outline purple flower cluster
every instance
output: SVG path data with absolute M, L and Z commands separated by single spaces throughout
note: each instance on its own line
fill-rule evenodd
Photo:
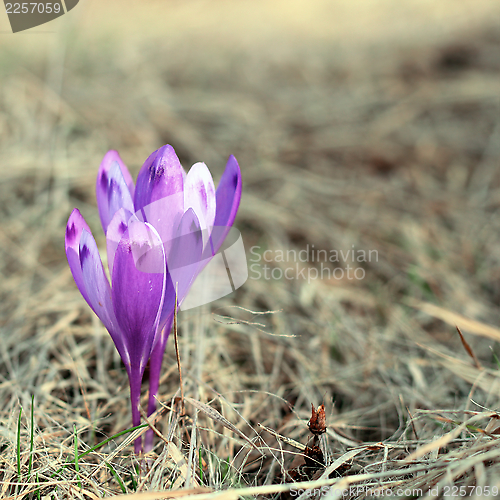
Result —
M 67 258 L 76 284 L 84 298 L 108 330 L 124 364 L 129 378 L 133 426 L 139 425 L 141 420 L 139 408 L 142 378 L 149 360 L 149 393 L 148 416 L 155 411 L 162 361 L 168 337 L 171 330 L 177 293 L 177 306 L 181 305 L 196 277 L 220 248 L 234 221 L 241 199 L 241 173 L 236 159 L 231 155 L 216 191 L 210 171 L 204 163 L 196 163 L 186 174 L 172 146 L 166 145 L 150 155 L 140 170 L 135 187 L 127 168 L 116 151 L 109 151 L 101 162 L 97 178 L 96 191 L 99 214 L 106 237 L 108 263 L 111 285 L 108 280 L 91 230 L 78 210 L 74 209 L 68 221 L 65 242 Z M 148 431 L 145 441 L 145 451 L 151 450 L 153 443 L 153 433 Z M 142 442 L 139 438 L 135 443 L 136 454 L 142 452 Z

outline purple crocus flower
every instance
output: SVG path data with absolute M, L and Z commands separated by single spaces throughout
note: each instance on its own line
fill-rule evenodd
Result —
M 146 364 L 150 361 L 148 416 L 155 411 L 162 361 L 174 314 L 176 293 L 178 307 L 182 303 L 196 277 L 220 248 L 234 221 L 241 197 L 241 173 L 236 159 L 231 155 L 216 191 L 210 172 L 204 163 L 196 163 L 186 174 L 172 146 L 166 145 L 151 154 L 141 169 L 135 186 L 127 168 L 116 151 L 109 151 L 101 163 L 97 178 L 96 190 L 99 213 L 106 238 L 111 287 L 106 276 L 95 241 L 87 224 L 77 209 L 72 212 L 66 229 L 66 254 L 75 281 L 84 298 L 108 330 L 126 368 L 130 384 L 133 426 L 140 424 L 139 404 L 141 384 Z M 148 430 L 145 443 L 146 452 L 153 447 L 153 434 Z M 135 443 L 136 454 L 142 450 L 142 444 L 139 438 Z

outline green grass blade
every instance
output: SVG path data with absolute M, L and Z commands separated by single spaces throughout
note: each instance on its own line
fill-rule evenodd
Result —
M 135 479 L 133 472 L 130 473 L 130 478 L 132 486 L 132 488 L 134 492 L 137 491 L 137 481 Z
M 134 431 L 141 428 L 148 427 L 148 424 L 142 424 L 125 430 L 118 433 L 108 438 L 102 442 L 92 447 L 91 448 L 80 455 L 79 454 L 79 458 L 81 458 L 86 455 L 89 454 L 103 446 L 109 442 L 121 436 Z
M 490 349 L 492 353 L 493 358 L 496 364 L 498 369 L 500 369 L 500 361 L 494 351 L 492 347 L 490 345 Z
M 82 488 L 82 486 L 79 473 L 79 465 L 78 444 L 78 438 L 76 426 L 74 423 L 74 439 L 75 463 L 74 463 L 77 476 L 78 480 L 78 484 L 79 488 Z
M 126 488 L 123 482 L 115 470 L 112 465 L 107 462 L 105 462 L 106 467 L 107 466 L 111 473 L 117 481 L 123 493 L 126 494 L 127 492 Z
M 138 429 L 148 427 L 148 424 L 142 424 L 137 426 L 124 430 L 106 439 L 100 443 L 92 447 L 86 451 L 78 455 L 78 460 L 85 456 L 100 448 L 109 442 L 121 436 L 134 431 Z M 49 477 L 53 478 L 61 473 L 64 469 L 71 464 L 67 463 L 60 468 Z
M 21 406 L 19 413 L 17 431 L 17 462 L 18 474 L 19 482 L 21 482 L 21 424 L 22 408 Z
M 31 476 L 32 466 L 33 455 L 34 445 L 34 395 L 32 395 L 31 408 L 31 417 L 30 438 L 30 452 L 29 459 L 28 472 L 28 476 Z
M 35 493 L 38 500 L 41 500 L 40 491 L 40 489 L 38 488 Z M 38 473 L 36 473 L 36 483 L 40 482 L 39 481 Z
M 199 449 L 199 469 L 200 483 L 203 484 L 203 466 L 202 451 L 203 450 Z

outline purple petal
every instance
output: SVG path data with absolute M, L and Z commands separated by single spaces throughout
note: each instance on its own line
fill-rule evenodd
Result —
M 174 235 L 171 241 L 163 241 L 165 252 L 167 256 L 168 274 L 167 278 L 165 296 L 160 323 L 162 328 L 175 308 L 176 288 L 177 286 L 177 302 L 179 307 L 187 294 L 197 275 L 213 256 L 209 253 L 207 258 L 203 256 L 203 233 L 200 227 L 200 224 L 194 211 L 190 208 L 183 215 Z
M 181 304 L 197 274 L 205 263 L 202 262 L 203 246 L 203 239 L 201 227 L 197 217 L 193 209 L 189 208 L 183 216 L 176 233 L 176 237 L 172 243 L 168 257 L 168 263 L 170 276 L 174 289 L 174 298 L 175 296 L 175 288 L 177 284 L 178 305 Z
M 213 245 L 214 253 L 218 251 L 235 219 L 241 198 L 242 185 L 240 168 L 235 157 L 231 155 L 228 160 L 226 167 L 218 186 L 216 193 L 216 211 L 212 241 Z
M 89 233 L 91 233 L 90 229 L 80 212 L 75 208 L 72 212 L 67 223 L 65 239 L 65 246 L 67 258 L 74 280 L 80 292 L 89 305 L 90 305 L 89 297 L 84 282 L 81 268 L 79 247 L 82 231 L 85 230 Z
M 129 357 L 124 344 L 123 336 L 120 331 L 118 323 L 116 319 L 112 302 L 112 296 L 109 282 L 106 276 L 95 240 L 90 232 L 84 229 L 81 236 L 79 247 L 79 256 L 83 280 L 88 296 L 87 302 L 102 322 L 110 334 L 124 363 L 126 363 Z
M 109 223 L 115 214 L 120 208 L 124 208 L 130 212 L 133 212 L 134 183 L 127 168 L 116 151 L 108 151 L 100 165 L 96 183 L 96 194 L 99 212 L 103 229 L 106 234 Z
M 132 215 L 130 212 L 122 208 L 116 212 L 108 227 L 106 235 L 107 248 L 108 266 L 111 277 L 113 273 L 113 264 L 117 248 L 127 228 Z
M 205 245 L 212 230 L 215 221 L 216 205 L 215 188 L 211 173 L 205 164 L 200 162 L 193 165 L 187 175 L 184 185 L 184 211 L 190 208 L 194 211 L 199 221 L 203 234 L 204 245 Z
M 167 144 L 153 153 L 145 162 L 138 175 L 134 204 L 137 217 L 144 222 L 152 224 L 158 232 L 163 242 L 171 241 L 184 211 L 184 202 L 183 187 L 185 173 L 172 147 Z
M 172 146 L 166 145 L 151 154 L 142 167 L 138 175 L 134 202 L 135 210 L 139 211 L 148 205 L 155 201 L 181 193 L 183 190 L 183 182 L 184 172 L 179 160 Z
M 109 283 L 106 277 L 95 241 L 88 226 L 79 211 L 74 209 L 69 219 L 66 231 L 66 252 L 69 264 L 75 281 L 83 297 L 102 322 L 110 334 L 122 359 L 127 359 L 122 339 L 119 332 L 111 301 L 111 293 Z
M 117 248 L 113 266 L 112 287 L 113 305 L 117 320 L 124 337 L 124 341 L 130 356 L 130 367 L 142 373 L 149 358 L 157 330 L 164 299 L 166 276 L 165 256 L 159 235 L 151 226 L 135 219 L 130 222 Z

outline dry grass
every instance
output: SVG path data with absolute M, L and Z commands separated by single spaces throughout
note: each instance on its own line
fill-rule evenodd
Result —
M 286 496 L 292 485 L 279 484 L 286 471 L 300 464 L 302 450 L 264 430 L 259 424 L 305 446 L 309 441 L 310 404 L 326 404 L 328 431 L 322 441 L 327 463 L 303 486 L 317 491 L 333 484 L 330 498 L 351 485 L 350 499 L 390 489 L 394 497 L 445 494 L 448 488 L 500 487 L 500 450 L 497 445 L 500 339 L 500 177 L 497 165 L 500 154 L 500 27 L 485 23 L 482 28 L 401 49 L 380 45 L 369 54 L 359 52 L 356 65 L 335 53 L 336 42 L 303 44 L 296 50 L 258 52 L 185 43 L 175 48 L 147 40 L 126 53 L 111 43 L 85 47 L 69 41 L 55 44 L 47 59 L 17 59 L 16 51 L 5 52 L 0 61 L 0 214 L 0 498 L 100 498 L 128 492 L 127 499 L 164 498 L 196 494 L 197 499 Z M 166 407 L 156 426 L 162 437 L 146 463 L 133 457 L 129 432 L 86 454 L 93 447 L 130 426 L 127 377 L 108 335 L 75 288 L 63 252 L 64 225 L 72 208 L 78 205 L 103 246 L 93 190 L 98 163 L 108 148 L 118 149 L 135 175 L 148 153 L 165 143 L 173 144 L 185 166 L 203 159 L 219 177 L 226 157 L 234 153 L 242 166 L 244 189 L 237 225 L 242 232 L 249 260 L 268 249 L 275 277 L 289 268 L 312 276 L 322 263 L 312 262 L 313 250 L 372 250 L 371 262 L 347 263 L 363 269 L 364 279 L 254 279 L 264 262 L 251 269 L 249 281 L 232 296 L 180 317 L 180 344 L 188 415 L 181 418 L 172 400 L 180 393 L 173 344 L 168 345 L 159 397 Z M 309 262 L 281 262 L 279 251 L 309 249 Z M 75 430 L 80 464 L 75 466 Z M 336 265 L 325 262 L 329 275 Z M 454 328 L 461 327 L 465 345 Z

